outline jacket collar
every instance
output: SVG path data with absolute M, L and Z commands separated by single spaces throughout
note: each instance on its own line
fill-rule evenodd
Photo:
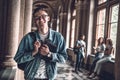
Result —
M 48 37 L 46 38 L 52 41 L 54 39 L 52 37 L 54 33 L 53 34 L 53 30 L 49 28 L 48 33 Z M 35 31 L 36 34 L 36 38 L 41 40 L 41 38 L 40 38 L 38 30 Z

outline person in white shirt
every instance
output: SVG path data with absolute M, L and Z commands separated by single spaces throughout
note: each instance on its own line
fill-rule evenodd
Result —
M 79 70 L 81 73 L 80 67 L 81 69 L 81 65 L 82 59 L 86 58 L 85 57 L 86 49 L 86 44 L 84 40 L 85 39 L 85 35 L 80 35 L 80 39 L 76 41 L 76 45 L 75 43 L 76 48 L 78 48 L 78 52 L 74 53 L 76 54 L 76 60 L 75 71 L 77 74 Z
M 99 80 L 100 77 L 99 77 L 102 66 L 102 64 L 106 62 L 111 61 L 112 57 L 111 55 L 115 53 L 114 52 L 113 43 L 111 39 L 107 39 L 106 44 L 106 49 L 103 57 L 101 57 L 103 58 L 99 60 L 96 64 L 94 71 L 94 73 L 92 73 L 89 77 L 90 79 L 95 80 Z

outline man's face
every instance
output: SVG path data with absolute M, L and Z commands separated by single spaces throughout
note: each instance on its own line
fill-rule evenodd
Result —
M 35 13 L 34 17 L 35 23 L 38 28 L 43 28 L 48 25 L 48 23 L 50 19 L 48 15 L 45 11 L 41 10 L 39 10 L 39 11 Z
M 85 36 L 81 36 L 81 38 L 80 39 L 84 40 L 85 38 Z

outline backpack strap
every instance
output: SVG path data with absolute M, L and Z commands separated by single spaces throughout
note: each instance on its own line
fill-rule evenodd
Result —
M 36 39 L 37 41 L 36 36 L 35 32 L 30 32 L 29 34 L 31 38 L 32 38 L 35 43 Z

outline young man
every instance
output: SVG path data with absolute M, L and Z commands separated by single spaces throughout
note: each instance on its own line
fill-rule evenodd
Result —
M 86 49 L 86 45 L 85 40 L 84 42 L 85 36 L 83 35 L 81 35 L 79 40 L 77 40 L 75 45 L 76 47 L 77 49 L 78 47 L 78 52 L 76 52 L 76 60 L 75 71 L 77 74 L 79 70 L 81 73 L 80 67 L 81 69 L 81 62 L 83 58 L 85 58 Z
M 35 9 L 33 15 L 36 27 L 37 27 L 37 30 L 35 32 L 31 32 L 24 36 L 23 39 L 22 39 L 17 52 L 14 58 L 18 65 L 18 67 L 22 67 L 22 68 L 24 71 L 24 76 L 25 80 L 54 80 L 55 77 L 57 72 L 57 62 L 64 63 L 67 59 L 68 56 L 67 55 L 66 51 L 65 42 L 63 36 L 59 33 L 55 31 L 50 29 L 48 25 L 50 18 L 48 14 L 48 12 L 45 5 L 44 7 L 43 5 L 38 8 Z

